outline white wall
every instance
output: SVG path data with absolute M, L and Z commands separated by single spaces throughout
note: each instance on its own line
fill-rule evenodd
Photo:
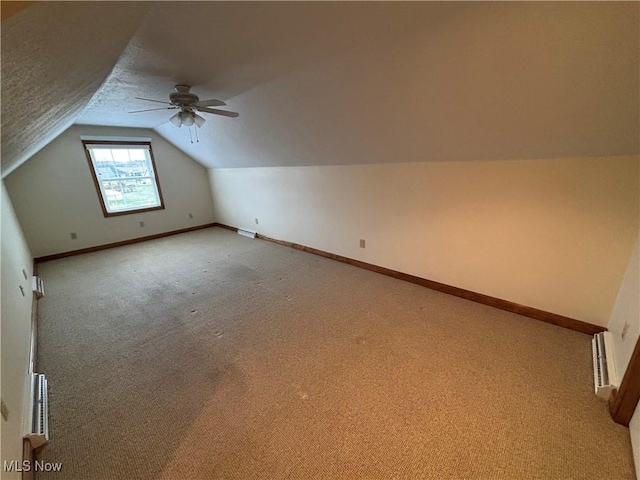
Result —
M 33 270 L 32 258 L 3 182 L 1 197 L 1 369 L 1 396 L 9 411 L 8 421 L 1 420 L 1 461 L 22 460 L 22 419 L 25 402 L 24 398 L 29 362 L 32 302 L 31 281 Z M 19 473 L 12 474 L 3 472 L 0 476 L 4 479 L 21 478 Z M 25 289 L 25 296 L 20 292 L 20 285 Z M 23 274 L 23 268 L 27 273 L 27 280 Z
M 8 192 L 15 206 L 17 214 L 34 257 L 58 253 L 146 236 L 209 223 L 213 221 L 212 201 L 206 169 L 150 130 L 84 126 L 77 125 L 70 128 L 5 179 Z M 80 137 L 81 135 L 122 136 L 138 136 L 151 137 L 157 172 L 165 204 L 165 210 L 154 211 L 104 218 Z M 71 240 L 70 232 L 77 232 L 78 240 Z M 146 224 L 142 229 L 138 224 L 141 220 Z M 193 213 L 193 219 L 189 218 L 189 213 Z
M 286 167 L 209 170 L 217 222 L 252 229 L 269 236 L 293 242 L 603 326 L 607 325 L 638 232 L 639 212 L 639 156 L 620 157 L 497 161 L 472 161 L 314 167 Z M 359 239 L 366 239 L 366 249 L 359 249 Z
M 618 292 L 614 308 L 608 326 L 613 338 L 614 343 L 616 368 L 620 379 L 626 370 L 635 346 L 640 336 L 640 238 L 638 238 L 624 275 L 623 281 Z M 623 331 L 627 322 L 629 326 L 624 339 L 622 337 Z
M 613 338 L 616 366 L 619 381 L 622 381 L 636 344 L 640 339 L 640 236 L 637 240 L 623 279 L 608 326 Z M 634 454 L 637 477 L 640 478 L 640 407 L 637 406 L 629 426 Z M 626 324 L 629 324 L 624 340 L 622 336 Z

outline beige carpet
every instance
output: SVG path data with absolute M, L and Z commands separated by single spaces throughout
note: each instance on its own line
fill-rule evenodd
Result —
M 43 264 L 38 269 L 46 284 L 47 296 L 40 301 L 39 369 L 49 377 L 51 440 L 38 455 L 41 460 L 63 462 L 62 474 L 40 474 L 38 479 L 302 479 L 535 478 L 634 479 L 629 431 L 611 421 L 606 405 L 593 396 L 590 337 L 292 249 L 214 228 Z

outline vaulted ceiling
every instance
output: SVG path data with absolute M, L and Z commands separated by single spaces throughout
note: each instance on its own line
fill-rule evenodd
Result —
M 2 1 L 2 172 L 4 177 L 72 124 L 149 127 L 208 167 L 280 166 L 474 159 L 538 158 L 633 154 L 639 151 L 639 4 L 620 2 L 589 3 L 337 2 L 28 2 L 24 8 Z M 176 83 L 190 84 L 201 99 L 218 98 L 241 115 L 237 120 L 209 115 L 196 143 L 191 143 L 188 131 L 167 122 L 173 112 L 163 110 L 134 114 L 128 112 L 156 106 L 135 97 L 166 100 Z

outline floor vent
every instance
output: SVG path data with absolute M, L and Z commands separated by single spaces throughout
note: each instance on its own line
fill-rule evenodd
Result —
M 37 276 L 33 276 L 32 279 L 32 289 L 35 294 L 36 294 L 37 298 L 41 298 L 45 295 L 44 284 L 42 279 L 41 278 Z
M 237 232 L 238 234 L 251 238 L 256 238 L 256 234 L 258 234 L 254 231 L 253 231 L 242 229 L 238 229 Z
M 596 395 L 605 399 L 608 399 L 612 390 L 617 388 L 617 380 L 613 355 L 612 337 L 610 332 L 602 332 L 594 335 L 592 341 L 592 349 L 594 373 L 594 383 Z
M 34 449 L 39 447 L 48 441 L 49 437 L 48 418 L 48 383 L 44 374 L 32 373 L 31 379 L 30 404 L 27 411 L 25 433 L 24 437 L 28 439 Z

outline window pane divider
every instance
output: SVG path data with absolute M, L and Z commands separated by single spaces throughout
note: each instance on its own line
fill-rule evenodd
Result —
M 154 177 L 152 176 L 131 176 L 127 177 L 99 177 L 99 181 L 104 182 L 111 182 L 129 180 L 135 180 L 154 179 Z

